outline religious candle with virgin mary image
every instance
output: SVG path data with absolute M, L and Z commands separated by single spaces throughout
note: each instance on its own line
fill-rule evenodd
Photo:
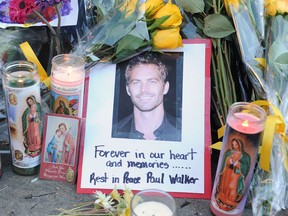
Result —
M 214 183 L 210 206 L 211 211 L 218 216 L 222 216 L 231 215 L 238 216 L 242 215 L 245 206 L 248 193 L 253 174 L 253 172 L 257 158 L 258 150 L 262 137 L 262 133 L 264 129 L 264 125 L 266 120 L 266 113 L 264 109 L 257 105 L 244 102 L 239 102 L 232 105 L 229 110 L 226 127 L 216 173 Z
M 84 87 L 85 71 L 85 61 L 81 58 L 77 56 L 70 54 L 63 54 L 55 56 L 52 60 L 51 81 L 51 109 L 52 113 L 68 115 L 81 117 L 83 108 Z
M 5 95 L 7 112 L 7 118 L 9 130 L 9 136 L 12 159 L 12 168 L 15 173 L 22 175 L 34 175 L 39 171 L 42 139 L 42 127 L 43 125 L 42 118 L 40 88 L 40 79 L 38 75 L 37 69 L 34 63 L 27 61 L 14 61 L 9 63 L 4 64 L 2 72 L 2 78 Z

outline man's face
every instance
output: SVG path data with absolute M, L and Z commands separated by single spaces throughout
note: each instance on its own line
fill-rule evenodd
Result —
M 130 80 L 126 88 L 128 95 L 130 96 L 133 103 L 136 108 L 143 112 L 147 112 L 152 110 L 162 104 L 164 95 L 168 92 L 169 88 L 169 83 L 164 84 L 160 77 L 160 73 L 156 66 L 152 64 L 144 64 L 146 65 L 141 64 L 133 69 L 131 72 Z
M 62 125 L 60 127 L 61 134 L 64 134 L 66 132 L 66 128 Z

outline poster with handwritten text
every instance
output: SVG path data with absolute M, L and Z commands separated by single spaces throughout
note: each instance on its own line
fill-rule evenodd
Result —
M 210 141 L 210 68 L 211 46 L 210 40 L 200 40 L 184 40 L 182 48 L 170 50 L 163 50 L 163 53 L 142 53 L 127 60 L 116 64 L 106 63 L 100 63 L 90 69 L 86 84 L 86 93 L 84 118 L 86 118 L 86 123 L 83 141 L 80 145 L 80 155 L 77 184 L 77 193 L 93 193 L 97 190 L 109 194 L 114 188 L 121 189 L 128 187 L 135 192 L 141 190 L 155 188 L 169 192 L 173 197 L 201 198 L 210 199 L 211 192 Z

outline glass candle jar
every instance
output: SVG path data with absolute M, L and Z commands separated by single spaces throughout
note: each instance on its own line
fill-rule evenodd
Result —
M 244 102 L 237 102 L 239 103 L 232 104 L 229 110 L 225 132 L 223 139 L 221 152 L 220 153 L 211 199 L 210 208 L 213 213 L 218 216 L 224 216 L 229 215 L 238 216 L 242 215 L 245 206 L 248 193 L 253 174 L 253 172 L 257 158 L 258 150 L 262 137 L 262 132 L 263 132 L 266 119 L 266 113 L 264 109 L 257 105 Z
M 3 90 L 4 88 L 7 113 L 7 118 L 9 130 L 9 136 L 13 171 L 21 175 L 31 175 L 36 174 L 39 170 L 41 149 L 42 133 L 42 127 L 43 125 L 42 118 L 40 88 L 40 81 L 35 63 L 27 61 L 12 61 L 14 62 L 7 63 L 3 65 L 2 74 Z
M 146 189 L 148 190 L 144 190 L 140 191 L 134 195 L 131 201 L 131 216 L 172 216 L 176 215 L 176 205 L 175 201 L 172 196 L 167 193 L 167 192 L 155 189 Z
M 68 115 L 82 117 L 83 102 L 84 90 L 85 68 L 85 61 L 81 58 L 77 56 L 69 54 L 62 54 L 56 56 L 52 59 L 51 80 L 51 109 L 52 113 Z

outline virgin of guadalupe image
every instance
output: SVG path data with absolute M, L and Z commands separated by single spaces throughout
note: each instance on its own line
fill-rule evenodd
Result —
M 40 154 L 41 146 L 42 130 L 41 111 L 41 107 L 40 103 L 37 102 L 35 96 L 31 95 L 26 100 L 27 106 L 28 106 L 25 110 L 22 115 L 22 119 L 23 135 L 24 139 L 23 143 L 25 148 L 25 153 L 30 156 L 32 157 L 36 157 Z
M 245 179 L 249 171 L 251 160 L 250 156 L 244 151 L 244 147 L 242 141 L 234 138 L 231 142 L 231 148 L 224 153 L 220 172 L 219 179 L 216 191 L 216 201 L 219 208 L 228 211 L 232 210 L 236 207 L 243 197 L 245 190 Z
M 55 113 L 57 114 L 61 114 L 70 115 L 69 110 L 66 106 L 65 102 L 62 100 L 60 100 L 59 103 L 59 105 L 56 109 Z

